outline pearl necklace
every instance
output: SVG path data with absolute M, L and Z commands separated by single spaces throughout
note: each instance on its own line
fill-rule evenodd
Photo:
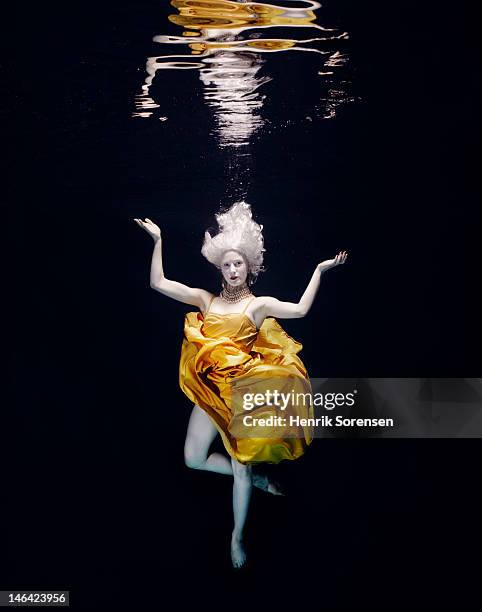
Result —
M 219 295 L 219 297 L 229 303 L 236 303 L 252 295 L 252 294 L 248 286 L 245 284 L 242 286 L 233 288 L 229 285 L 225 285 Z

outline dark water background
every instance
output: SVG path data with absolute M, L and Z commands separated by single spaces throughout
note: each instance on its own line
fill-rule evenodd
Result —
M 210 592 L 208 601 L 257 592 L 284 598 L 292 595 L 302 601 L 337 602 L 340 596 L 377 598 L 374 582 L 406 595 L 429 574 L 448 572 L 471 532 L 480 444 L 476 440 L 320 441 L 302 461 L 279 467 L 292 492 L 288 499 L 269 499 L 256 491 L 247 534 L 252 564 L 244 578 L 230 575 L 227 543 L 231 524 L 229 479 L 191 471 L 182 465 L 182 447 L 190 406 L 176 384 L 184 307 L 153 292 L 147 287 L 151 244 L 130 219 L 148 216 L 161 224 L 166 276 L 215 291 L 219 280 L 200 254 L 202 236 L 220 203 L 232 201 L 237 178 L 229 152 L 220 150 L 211 134 L 213 116 L 203 103 L 196 74 L 169 74 L 167 123 L 132 118 L 134 97 L 143 81 L 145 60 L 172 10 L 163 2 L 106 2 L 9 8 L 8 52 L 4 55 L 6 140 L 5 218 L 9 219 L 4 270 L 12 273 L 17 298 L 14 324 L 7 323 L 7 338 L 14 341 L 10 362 L 15 400 L 7 408 L 6 436 L 12 443 L 6 469 L 4 563 L 0 588 L 70 589 L 73 609 L 117 609 L 123 603 L 154 598 L 153 609 L 161 608 L 165 592 L 181 579 L 181 600 L 199 578 Z M 478 161 L 474 153 L 480 104 L 475 25 L 466 4 L 354 2 L 326 2 L 331 20 L 349 32 L 352 87 L 360 101 L 343 107 L 334 121 L 305 122 L 302 117 L 312 101 L 297 74 L 295 56 L 276 58 L 265 111 L 273 124 L 252 143 L 249 171 L 240 173 L 244 191 L 265 231 L 268 271 L 260 279 L 256 291 L 291 301 L 301 295 L 317 262 L 347 248 L 350 263 L 326 276 L 308 318 L 284 322 L 285 329 L 304 344 L 302 356 L 312 376 L 470 377 L 480 373 L 477 247 Z

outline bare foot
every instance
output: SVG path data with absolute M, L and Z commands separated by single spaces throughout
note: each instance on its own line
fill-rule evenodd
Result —
M 276 481 L 270 480 L 267 475 L 253 474 L 252 481 L 253 485 L 256 487 L 273 495 L 279 495 L 284 496 L 285 494 L 282 490 L 280 486 Z
M 238 569 L 242 567 L 246 564 L 246 555 L 242 539 L 237 537 L 233 533 L 231 541 L 231 556 L 232 564 L 234 568 Z

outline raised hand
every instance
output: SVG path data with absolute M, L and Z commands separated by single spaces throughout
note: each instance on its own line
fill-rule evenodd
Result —
M 155 242 L 161 238 L 161 232 L 159 227 L 153 222 L 149 218 L 145 218 L 144 221 L 138 218 L 134 218 L 134 221 L 152 237 Z
M 345 263 L 348 255 L 347 251 L 341 251 L 332 259 L 326 260 L 318 264 L 318 268 L 322 273 L 329 269 Z

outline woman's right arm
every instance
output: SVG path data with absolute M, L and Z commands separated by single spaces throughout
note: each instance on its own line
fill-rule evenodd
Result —
M 154 246 L 151 263 L 150 278 L 150 286 L 155 290 L 178 301 L 199 307 L 203 312 L 207 307 L 212 296 L 209 292 L 199 288 L 192 288 L 179 282 L 167 279 L 164 274 L 162 259 L 162 240 L 159 227 L 146 217 L 145 221 L 138 219 L 134 219 L 136 223 L 151 235 L 154 241 Z

